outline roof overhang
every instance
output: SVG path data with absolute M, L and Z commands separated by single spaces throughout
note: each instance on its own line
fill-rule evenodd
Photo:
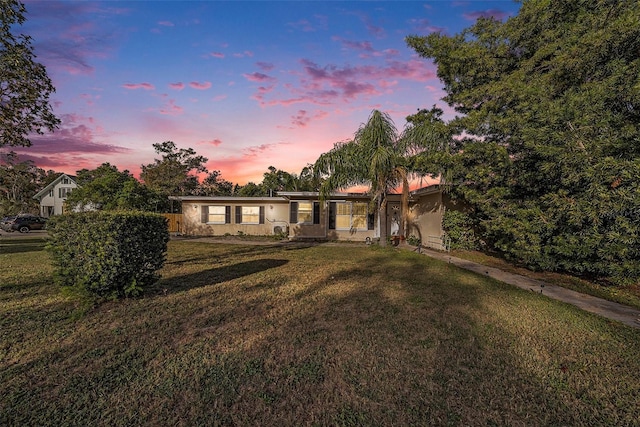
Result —
M 371 195 L 367 193 L 361 193 L 335 192 L 331 193 L 327 199 L 328 201 L 337 200 L 352 200 L 357 199 L 359 200 L 364 199 L 368 200 L 371 199 Z M 278 195 L 289 200 L 303 200 L 320 199 L 320 192 L 278 192 Z
M 226 196 L 169 196 L 169 200 L 176 200 L 186 202 L 227 202 L 231 203 L 244 202 L 253 202 L 276 203 L 284 203 L 288 201 L 282 197 L 248 197 Z

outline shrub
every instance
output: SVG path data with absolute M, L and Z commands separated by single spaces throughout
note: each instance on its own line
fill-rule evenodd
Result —
M 157 272 L 164 264 L 169 236 L 166 218 L 156 214 L 136 212 L 83 212 L 52 217 L 48 223 L 50 240 L 46 248 L 52 253 L 56 283 L 65 287 L 71 287 L 98 297 L 112 299 L 138 295 L 160 278 Z
M 451 249 L 456 249 L 471 250 L 478 249 L 479 245 L 479 241 L 474 231 L 474 220 L 466 213 L 458 210 L 446 209 L 443 219 L 443 228 L 444 230 L 451 240 Z
M 407 237 L 407 242 L 409 245 L 416 246 L 421 246 L 421 239 L 414 235 L 411 235 L 408 239 Z

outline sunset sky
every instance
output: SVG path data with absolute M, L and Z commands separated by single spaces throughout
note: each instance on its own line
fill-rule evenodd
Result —
M 39 167 L 69 173 L 109 162 L 138 176 L 141 164 L 151 163 L 156 156 L 152 144 L 169 140 L 208 158 L 208 170 L 220 170 L 223 178 L 235 183 L 260 182 L 269 165 L 295 174 L 339 141 L 350 139 L 374 108 L 389 113 L 401 131 L 407 115 L 436 104 L 451 118 L 452 112 L 440 99 L 444 94 L 434 66 L 407 47 L 404 38 L 408 35 L 426 35 L 436 30 L 451 35 L 473 24 L 477 17 L 491 15 L 501 20 L 516 14 L 520 4 L 509 1 L 228 1 L 26 1 L 27 21 L 18 31 L 32 36 L 38 62 L 44 63 L 57 90 L 53 98 L 54 112 L 63 122 L 58 132 L 32 138 L 33 147 L 16 149 L 22 160 L 32 159 Z

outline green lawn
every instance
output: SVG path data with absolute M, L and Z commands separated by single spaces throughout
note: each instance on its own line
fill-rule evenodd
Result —
M 623 304 L 640 309 L 640 283 L 623 286 L 612 285 L 605 282 L 598 283 L 567 274 L 553 272 L 533 271 L 523 267 L 515 265 L 496 255 L 492 255 L 477 251 L 471 251 L 457 250 L 450 253 L 454 256 L 513 273 L 529 277 L 577 291 L 586 294 Z
M 41 239 L 6 239 L 0 243 L 0 426 L 48 425 L 164 425 L 171 426 L 218 425 L 638 425 L 640 417 L 640 330 L 625 327 L 531 292 L 520 290 L 408 251 L 360 246 L 258 246 L 171 241 L 162 280 L 142 298 L 103 304 L 90 311 L 52 285 L 52 270 Z

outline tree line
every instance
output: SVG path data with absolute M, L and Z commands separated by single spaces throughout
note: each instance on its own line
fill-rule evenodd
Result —
M 178 148 L 173 141 L 152 144 L 159 157 L 151 163 L 141 166 L 140 180 L 127 170 L 120 170 L 114 164 L 104 163 L 94 169 L 81 169 L 76 172 L 75 179 L 79 187 L 66 197 L 67 210 L 137 210 L 155 212 L 180 212 L 180 202 L 170 200 L 170 196 L 236 196 L 251 197 L 275 195 L 279 191 L 318 191 L 320 181 L 313 174 L 312 164 L 304 167 L 300 174 L 290 173 L 270 166 L 259 183 L 250 182 L 245 185 L 235 184 L 223 178 L 219 170 L 208 171 L 205 165 L 208 159 L 198 154 L 191 148 Z M 19 161 L 18 156 L 11 152 L 0 158 L 0 217 L 22 213 L 38 213 L 39 204 L 32 196 L 59 177 L 63 173 L 39 168 L 31 161 Z

